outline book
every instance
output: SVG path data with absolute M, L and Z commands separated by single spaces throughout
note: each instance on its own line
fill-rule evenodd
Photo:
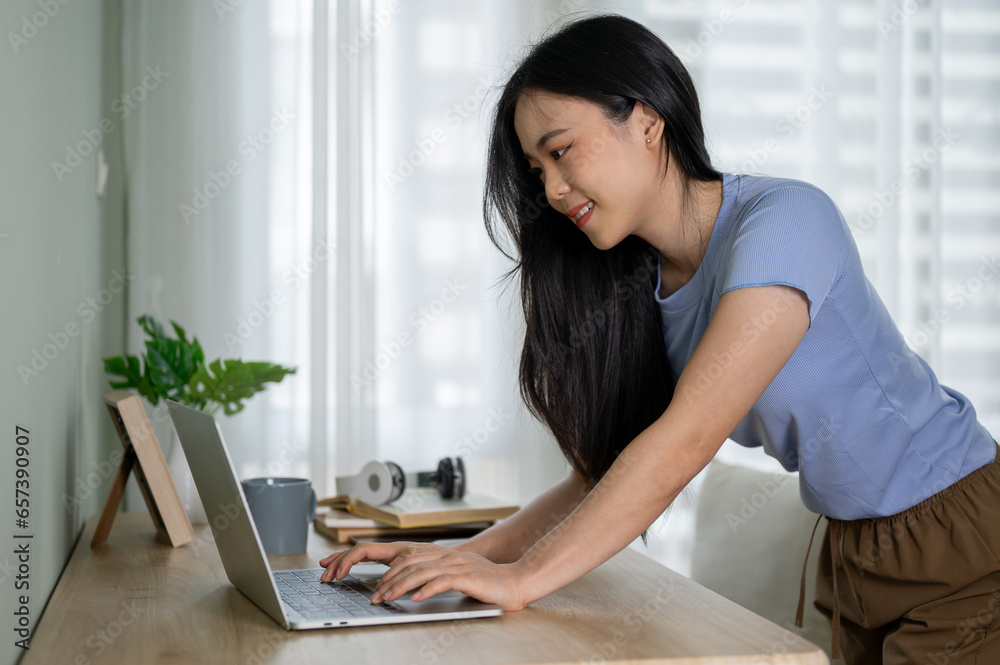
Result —
M 401 497 L 392 503 L 377 506 L 369 504 L 355 497 L 340 495 L 319 500 L 317 505 L 346 512 L 390 527 L 407 528 L 457 525 L 475 522 L 491 522 L 508 517 L 517 511 L 520 507 L 483 495 L 467 495 L 461 500 L 441 498 L 437 490 L 429 488 L 418 488 L 405 491 Z
M 349 501 L 348 510 L 354 514 L 392 526 L 404 528 L 439 526 L 504 519 L 517 511 L 519 507 L 488 496 L 480 495 L 467 495 L 462 499 L 443 499 L 435 489 L 421 489 L 405 490 L 401 497 L 392 503 L 375 506 L 355 498 Z
M 316 531 L 329 537 L 339 544 L 353 543 L 360 539 L 387 538 L 393 540 L 405 540 L 449 538 L 467 538 L 473 536 L 492 525 L 491 521 L 439 526 L 408 528 L 393 527 L 377 521 L 364 518 L 341 509 L 334 508 L 329 510 L 318 510 L 313 524 Z

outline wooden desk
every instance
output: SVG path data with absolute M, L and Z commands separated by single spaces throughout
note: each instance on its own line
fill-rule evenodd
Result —
M 681 664 L 777 663 L 828 664 L 821 649 L 629 548 L 586 576 L 519 611 L 492 618 L 403 625 L 286 632 L 228 582 L 208 526 L 195 527 L 195 540 L 178 550 L 155 541 L 153 525 L 147 513 L 119 514 L 107 543 L 92 551 L 89 545 L 98 517 L 90 519 L 33 635 L 22 665 L 110 663 L 177 663 L 307 665 L 311 663 L 416 665 L 459 664 L 464 665 L 604 663 Z M 337 548 L 322 535 L 310 533 L 309 554 L 270 557 L 272 568 L 317 567 L 316 561 Z

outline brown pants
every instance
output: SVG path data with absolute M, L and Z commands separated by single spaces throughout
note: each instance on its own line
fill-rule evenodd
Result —
M 1000 459 L 994 461 L 910 509 L 890 517 L 844 521 L 829 518 L 818 565 L 815 606 L 833 621 L 834 640 L 847 664 L 968 665 L 1000 664 Z

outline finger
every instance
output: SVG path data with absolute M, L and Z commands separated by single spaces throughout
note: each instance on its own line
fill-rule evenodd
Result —
M 442 572 L 438 570 L 419 577 L 412 577 L 398 584 L 396 588 L 389 590 L 388 595 L 380 598 L 380 602 L 391 602 L 413 590 L 410 600 L 421 601 L 443 592 L 454 589 L 462 590 L 460 581 L 467 577 L 466 575 L 456 574 L 449 572 Z
M 327 569 L 320 576 L 321 581 L 330 581 L 335 575 L 341 559 L 345 553 L 341 553 L 336 556 L 325 559 L 320 564 Z
M 431 561 L 439 560 L 449 555 L 446 550 L 439 550 L 428 552 L 417 552 L 409 553 L 405 549 L 398 557 L 388 564 L 390 569 L 384 573 L 381 578 L 379 584 L 383 584 L 390 581 L 410 566 Z
M 335 572 L 337 567 L 342 559 L 350 550 L 345 550 L 345 551 L 334 553 L 320 561 L 320 565 L 325 568 L 327 568 Z
M 327 582 L 334 580 L 339 580 L 349 575 L 352 568 L 355 563 L 361 563 L 369 560 L 363 557 L 356 561 L 345 561 L 347 555 L 346 553 L 331 561 L 326 567 L 326 571 L 321 574 L 320 581 Z
M 325 567 L 334 559 L 338 558 L 349 550 L 342 550 L 344 551 L 335 552 L 320 560 L 319 562 L 320 566 Z
M 467 570 L 465 566 L 431 565 L 426 564 L 419 567 L 411 567 L 406 572 L 399 575 L 392 581 L 382 587 L 378 588 L 376 595 L 372 597 L 373 602 L 383 601 L 388 602 L 394 600 L 434 579 L 441 577 L 450 577 L 457 573 L 463 573 Z
M 443 592 L 454 589 L 470 595 L 474 595 L 466 587 L 469 581 L 465 575 L 458 575 L 446 574 L 438 577 L 426 583 L 418 590 L 411 595 L 411 599 L 415 601 L 421 601 Z
M 397 558 L 400 551 L 411 545 L 411 543 L 379 543 L 363 542 L 344 552 L 339 559 L 328 564 L 327 569 L 321 576 L 321 581 L 328 581 L 343 578 L 355 564 L 362 562 L 378 562 L 386 564 Z
M 336 559 L 327 564 L 327 569 L 321 576 L 321 581 L 329 581 L 334 578 L 340 579 L 347 574 L 352 566 L 363 561 L 377 561 L 386 562 L 395 557 L 397 553 L 396 548 L 386 546 L 392 544 L 370 543 L 361 543 L 343 553 Z

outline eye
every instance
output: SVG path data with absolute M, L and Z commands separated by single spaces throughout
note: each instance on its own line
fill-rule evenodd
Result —
M 570 144 L 562 148 L 556 149 L 550 153 L 554 160 L 558 161 L 565 152 L 567 150 L 573 145 L 572 141 Z
M 549 153 L 553 160 L 554 161 L 558 161 L 573 144 L 573 141 L 569 145 L 554 150 Z M 534 176 L 541 177 L 543 174 L 543 169 L 540 167 L 531 168 L 529 165 L 528 173 Z

